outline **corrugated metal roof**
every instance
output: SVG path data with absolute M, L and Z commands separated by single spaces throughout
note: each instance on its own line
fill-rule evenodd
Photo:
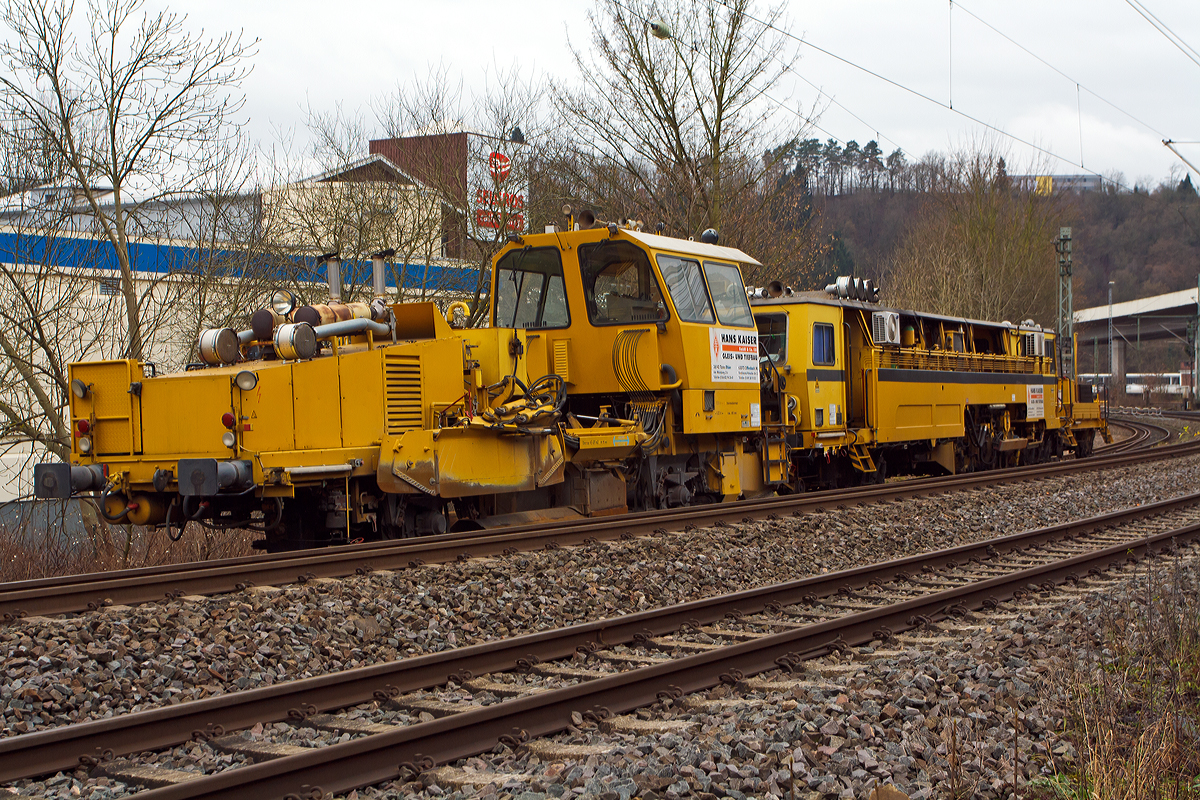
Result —
M 1194 310 L 1197 305 L 1198 288 L 1191 288 L 1183 290 L 1155 296 L 1116 303 L 1111 306 L 1111 315 L 1113 319 L 1146 315 L 1173 309 L 1186 309 L 1190 305 Z M 1077 323 L 1095 322 L 1108 319 L 1110 315 L 1110 306 L 1104 305 L 1075 311 L 1074 318 Z

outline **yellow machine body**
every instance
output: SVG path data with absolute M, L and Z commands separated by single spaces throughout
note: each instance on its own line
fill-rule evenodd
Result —
M 369 538 L 392 538 L 576 515 L 593 516 L 758 496 L 772 492 L 880 478 L 889 470 L 957 470 L 1044 459 L 1070 448 L 1081 453 L 1103 421 L 1100 408 L 1057 377 L 1052 335 L 1039 330 L 906 312 L 814 294 L 748 303 L 741 270 L 759 263 L 737 249 L 608 226 L 516 237 L 494 257 L 485 327 L 453 329 L 434 303 L 325 305 L 256 313 L 250 331 L 210 330 L 201 339 L 202 364 L 158 376 L 150 365 L 128 360 L 71 364 L 72 463 L 38 466 L 38 493 L 45 497 L 96 491 L 108 520 L 180 529 L 192 520 L 211 526 L 261 528 L 264 548 L 276 550 Z
M 890 471 L 921 471 L 922 467 L 950 472 L 1038 462 L 1081 447 L 1073 436 L 1104 429 L 1100 403 L 1082 402 L 1073 394 L 1074 383 L 1058 379 L 1055 335 L 1033 324 L 995 323 L 885 308 L 873 303 L 810 292 L 790 297 L 755 299 L 754 312 L 763 342 L 765 375 L 772 379 L 763 399 L 770 419 L 781 425 L 792 453 L 792 483 L 836 484 L 868 472 L 878 481 Z

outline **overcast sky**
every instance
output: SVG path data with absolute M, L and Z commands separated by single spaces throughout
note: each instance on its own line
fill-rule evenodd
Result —
M 864 142 L 878 137 L 885 154 L 899 147 L 911 156 L 966 147 L 977 141 L 996 141 L 1010 152 L 1013 173 L 1040 163 L 1056 174 L 1121 171 L 1127 181 L 1155 184 L 1183 165 L 1162 143 L 1163 137 L 1182 142 L 1200 140 L 1200 66 L 1168 41 L 1129 4 L 1137 1 L 1192 46 L 1200 50 L 1200 2 L 1189 0 L 969 0 L 951 5 L 945 0 L 841 0 L 837 2 L 787 1 L 788 31 L 807 42 L 955 109 L 951 111 L 793 40 L 800 58 L 795 73 L 775 95 L 795 107 L 809 108 L 819 97 L 807 80 L 827 94 L 814 136 Z M 527 75 L 574 76 L 567 38 L 580 47 L 588 44 L 587 2 L 468 0 L 256 3 L 243 0 L 149 0 L 151 9 L 163 5 L 189 14 L 189 25 L 215 32 L 239 27 L 262 40 L 246 88 L 251 135 L 267 144 L 279 129 L 303 129 L 305 107 L 367 111 L 367 104 L 443 63 L 468 91 L 484 85 L 487 73 L 516 66 Z M 1054 153 L 1061 161 L 1003 136 L 955 112 L 960 112 Z M 971 16 L 976 15 L 1069 77 L 1065 78 Z M 1185 157 L 1200 166 L 1200 145 L 1179 145 Z

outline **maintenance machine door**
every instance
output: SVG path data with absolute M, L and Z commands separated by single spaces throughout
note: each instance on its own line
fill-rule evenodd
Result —
M 807 382 L 809 406 L 813 411 L 808 423 L 815 432 L 818 440 L 840 436 L 846 429 L 845 388 L 846 375 L 844 329 L 841 323 L 841 308 L 831 306 L 811 305 L 809 317 L 809 329 L 810 347 L 808 351 Z

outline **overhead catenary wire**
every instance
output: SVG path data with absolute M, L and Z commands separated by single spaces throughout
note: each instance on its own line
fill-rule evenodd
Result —
M 953 74 L 953 12 L 954 4 L 953 0 L 949 0 L 948 25 L 948 104 L 951 109 L 953 108 L 953 93 L 952 95 L 953 84 L 952 80 Z
M 746 12 L 742 12 L 750 19 L 770 29 L 795 40 L 801 44 L 817 51 L 903 91 L 925 100 L 1005 137 L 1028 147 L 1061 162 L 1084 169 L 1082 164 L 976 117 L 953 107 L 927 94 L 900 83 L 877 72 L 841 56 L 756 17 Z M 726 0 L 714 0 L 719 4 L 733 10 Z
M 1189 59 L 1200 66 L 1200 54 L 1188 44 L 1138 0 L 1126 0 L 1127 3 L 1154 27 Z
M 1092 96 L 1151 131 L 1162 137 L 1167 137 L 1164 133 L 1142 119 L 1127 111 L 1083 84 L 1054 65 L 971 11 L 960 0 L 958 7 L 981 24 L 1070 82 L 1075 84 L 1078 91 L 1086 91 Z

